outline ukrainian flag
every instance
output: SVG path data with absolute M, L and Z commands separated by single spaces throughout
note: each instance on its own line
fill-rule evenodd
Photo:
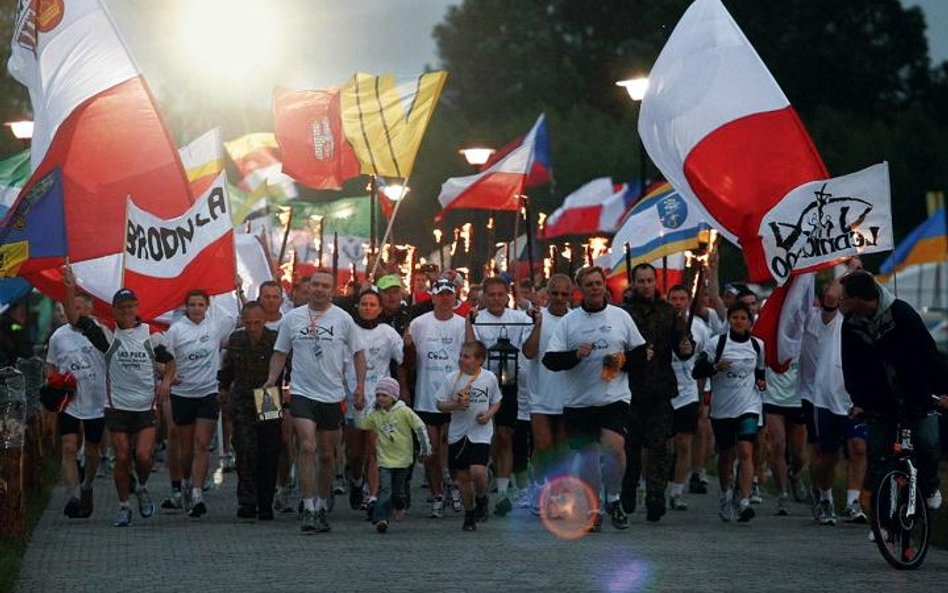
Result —
M 912 265 L 924 263 L 948 261 L 948 235 L 946 221 L 946 210 L 944 206 L 938 210 L 927 220 L 911 232 L 880 267 L 880 274 L 879 281 L 885 283 L 890 275 Z
M 0 225 L 0 277 L 11 277 L 60 265 L 64 262 L 67 251 L 62 180 L 60 169 L 56 168 L 30 186 L 28 190 L 17 199 Z

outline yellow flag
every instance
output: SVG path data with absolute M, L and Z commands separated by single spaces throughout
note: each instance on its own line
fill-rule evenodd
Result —
M 410 175 L 425 131 L 436 106 L 447 76 L 444 70 L 424 74 L 413 80 L 399 84 L 393 75 L 375 76 L 358 72 L 340 88 L 342 128 L 361 165 L 361 173 L 391 177 L 405 178 Z

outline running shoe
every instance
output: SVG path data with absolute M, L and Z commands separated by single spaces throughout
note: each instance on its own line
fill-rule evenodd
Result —
M 377 497 L 367 497 L 363 503 L 366 514 L 366 520 L 371 521 L 373 517 L 375 509 L 377 505 Z
M 687 505 L 684 500 L 682 495 L 675 495 L 677 496 L 672 496 L 669 502 L 669 509 L 677 511 L 684 511 L 688 509 Z
M 483 496 L 481 497 L 475 497 L 475 503 L 474 516 L 476 521 L 481 522 L 487 521 L 489 516 L 488 509 L 488 496 Z
M 755 482 L 752 486 L 751 494 L 749 499 L 750 503 L 755 504 L 761 504 L 763 501 L 759 484 Z
M 444 504 L 442 495 L 437 495 L 434 499 L 431 504 L 430 518 L 442 518 L 443 504 Z
M 859 502 L 855 501 L 852 503 L 848 504 L 842 512 L 842 518 L 848 522 L 858 524 L 867 524 L 868 519 Z
M 152 501 L 147 488 L 142 486 L 137 489 L 136 495 L 138 499 L 138 506 L 141 517 L 146 518 L 152 517 L 155 513 L 155 506 Z
M 282 489 L 279 488 L 274 499 L 273 510 L 279 513 L 292 513 L 293 509 L 289 503 L 287 493 Z
M 304 509 L 301 515 L 301 523 L 300 530 L 304 533 L 312 533 L 316 532 L 316 512 L 312 510 Z
M 618 530 L 624 530 L 629 528 L 630 524 L 629 517 L 625 512 L 620 501 L 616 501 L 607 503 L 607 511 L 610 516 L 612 526 Z
M 837 518 L 833 502 L 830 500 L 821 500 L 819 503 L 819 511 L 818 522 L 822 525 L 835 526 L 837 522 Z
M 750 501 L 740 501 L 737 514 L 737 522 L 747 522 L 754 518 L 756 514 L 752 506 Z
M 504 516 L 512 510 L 513 506 L 509 497 L 505 494 L 502 495 L 498 494 L 499 498 L 495 505 L 494 514 L 500 516 Z
M 119 509 L 114 522 L 113 523 L 113 527 L 126 527 L 130 526 L 132 517 L 132 513 L 130 507 L 119 507 Z
M 388 526 L 388 521 L 384 520 L 380 520 L 380 521 L 376 523 L 376 530 L 379 534 L 383 534 L 387 532 Z
M 174 490 L 160 505 L 160 508 L 164 510 L 180 510 L 184 508 L 183 497 L 181 491 Z
M 86 518 L 90 517 L 94 509 L 93 492 L 92 488 L 87 489 L 80 487 L 80 499 L 79 518 Z
M 465 513 L 464 520 L 462 526 L 462 531 L 475 531 L 477 528 L 475 516 L 473 511 L 466 511 Z
M 360 483 L 358 484 L 350 480 L 349 485 L 349 499 L 350 509 L 354 511 L 360 510 L 363 499 L 363 485 Z
M 343 476 L 337 475 L 335 478 L 333 486 L 333 493 L 338 495 L 345 494 L 346 492 L 345 482 Z
M 64 508 L 63 512 L 66 517 L 70 518 L 78 518 L 80 510 L 80 499 L 74 496 L 71 496 Z
M 331 531 L 331 527 L 328 521 L 328 509 L 321 509 L 316 511 L 315 516 L 315 531 L 320 532 L 327 532 Z
M 708 485 L 701 480 L 699 475 L 693 473 L 689 480 L 689 493 L 698 494 L 706 494 L 708 491 Z
M 198 500 L 192 507 L 188 512 L 188 516 L 192 518 L 199 518 L 207 513 L 207 508 L 205 502 L 202 500 Z
M 529 509 L 531 506 L 531 502 L 530 491 L 527 487 L 523 489 L 517 489 L 514 501 L 514 507 L 522 509 Z
M 935 490 L 933 494 L 926 498 L 926 506 L 931 510 L 935 510 L 939 509 L 943 502 L 943 498 L 940 490 Z
M 452 510 L 455 512 L 459 512 L 463 510 L 463 505 L 460 494 L 459 489 L 451 487 L 450 491 L 450 495 Z
M 790 495 L 787 493 L 783 493 L 778 497 L 777 504 L 777 510 L 775 514 L 778 516 L 789 516 L 789 501 Z
M 719 515 L 722 521 L 729 522 L 734 519 L 735 511 L 732 501 L 727 499 L 722 496 L 720 500 Z

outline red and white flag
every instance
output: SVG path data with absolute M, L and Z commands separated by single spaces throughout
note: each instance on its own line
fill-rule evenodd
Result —
M 815 294 L 815 274 L 810 273 L 794 276 L 789 283 L 776 288 L 763 305 L 751 333 L 764 341 L 766 363 L 774 372 L 783 373 L 788 369 L 791 361 L 799 356 L 807 312 L 813 305 Z
M 544 125 L 545 115 L 541 114 L 521 144 L 493 165 L 479 174 L 462 177 L 449 178 L 443 183 L 438 199 L 443 209 L 465 208 L 516 211 L 520 206 L 520 199 L 526 178 L 532 168 L 538 131 Z
M 124 277 L 123 286 L 136 292 L 139 298 L 139 316 L 143 319 L 153 319 L 183 303 L 188 290 L 201 289 L 212 295 L 229 292 L 235 289 L 236 267 L 232 225 L 225 173 L 221 172 L 205 193 L 183 215 L 169 219 L 164 219 L 138 207 L 131 198 L 128 203 L 127 230 L 124 258 Z
M 615 233 L 629 203 L 628 195 L 629 189 L 626 183 L 615 187 L 611 178 L 605 177 L 590 181 L 566 197 L 562 206 L 557 209 L 545 220 L 543 232 L 544 239 L 568 235 L 585 235 L 603 233 Z
M 73 263 L 122 253 L 124 243 L 125 203 L 128 195 L 134 195 L 138 204 L 158 216 L 171 217 L 182 213 L 191 205 L 191 193 L 175 148 L 153 104 L 144 79 L 140 76 L 103 6 L 96 0 L 72 0 L 56 2 L 19 1 L 8 69 L 11 75 L 29 89 L 35 122 L 32 146 L 33 175 L 23 190 L 27 193 L 32 185 L 58 167 L 62 173 L 68 254 Z M 28 279 L 45 294 L 58 299 L 64 295 L 58 266 L 29 275 Z M 99 306 L 97 313 L 108 312 Z
M 649 76 L 649 86 L 641 106 L 638 130 L 651 158 L 668 181 L 685 196 L 700 203 L 728 239 L 739 242 L 745 254 L 750 278 L 757 282 L 771 279 L 758 230 L 765 215 L 794 189 L 807 182 L 830 177 L 799 117 L 746 37 L 719 0 L 696 0 L 685 12 L 656 61 Z

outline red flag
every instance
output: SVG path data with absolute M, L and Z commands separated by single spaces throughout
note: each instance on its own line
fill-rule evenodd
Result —
M 340 93 L 338 88 L 296 91 L 278 86 L 274 91 L 275 134 L 282 152 L 283 172 L 300 182 L 315 189 L 340 189 L 344 181 L 360 174 L 360 164 L 342 129 L 340 105 Z
M 767 365 L 777 373 L 786 372 L 793 358 L 799 357 L 806 315 L 814 300 L 815 275 L 810 273 L 791 277 L 787 283 L 776 288 L 766 301 L 760 311 L 752 331 L 753 335 L 763 340 L 765 347 L 765 357 Z

